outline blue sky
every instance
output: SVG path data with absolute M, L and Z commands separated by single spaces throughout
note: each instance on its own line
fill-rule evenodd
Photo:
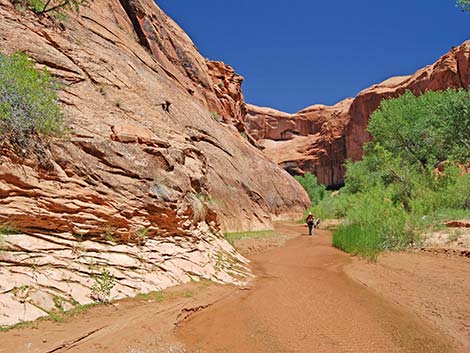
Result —
M 289 112 L 294 112 L 316 103 L 333 104 L 391 76 L 409 74 L 426 65 L 432 63 L 451 48 L 470 38 L 470 13 L 462 13 L 453 0 L 406 0 L 384 1 L 358 0 L 354 1 L 276 0 L 240 0 L 236 1 L 218 0 L 156 0 L 157 4 L 185 30 L 205 57 L 226 62 L 245 78 L 243 89 L 246 101 L 261 106 L 268 106 Z

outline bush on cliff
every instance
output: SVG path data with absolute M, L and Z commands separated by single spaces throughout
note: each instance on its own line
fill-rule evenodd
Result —
M 56 12 L 62 9 L 66 9 L 78 12 L 81 6 L 84 6 L 89 4 L 91 0 L 10 0 L 14 5 L 23 7 L 31 9 L 34 12 L 38 14 L 42 14 L 50 12 Z
M 34 137 L 61 134 L 64 130 L 64 117 L 58 102 L 56 91 L 58 87 L 57 83 L 46 70 L 35 70 L 34 63 L 24 54 L 18 53 L 8 56 L 0 53 L 0 132 L 3 136 L 2 140 L 10 142 L 14 147 L 18 147 L 23 150 L 28 149 Z
M 470 162 L 470 93 L 465 90 L 448 90 L 437 92 L 429 92 L 417 97 L 409 92 L 398 98 L 384 101 L 378 110 L 372 114 L 368 129 L 372 136 L 372 141 L 365 146 L 365 155 L 362 161 L 347 164 L 345 187 L 340 193 L 341 197 L 332 203 L 331 197 L 325 198 L 316 208 L 327 208 L 338 203 L 338 200 L 346 201 L 346 205 L 337 210 L 340 216 L 344 216 L 344 224 L 334 236 L 334 245 L 347 251 L 373 258 L 381 251 L 395 249 L 402 249 L 419 241 L 417 234 L 432 223 L 432 220 L 444 214 L 450 216 L 458 214 L 470 217 L 470 175 L 462 175 L 462 166 Z

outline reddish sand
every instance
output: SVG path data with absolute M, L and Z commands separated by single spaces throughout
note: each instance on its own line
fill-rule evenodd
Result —
M 467 314 L 470 308 L 464 290 L 469 283 L 470 277 L 462 259 L 446 259 L 424 254 L 406 254 L 387 255 L 375 265 L 356 260 L 338 250 L 331 247 L 331 233 L 319 230 L 314 237 L 305 236 L 306 227 L 299 225 L 279 225 L 278 232 L 283 236 L 263 240 L 243 241 L 238 244 L 242 252 L 264 251 L 250 256 L 257 278 L 250 287 L 240 288 L 203 283 L 172 289 L 163 303 L 140 300 L 119 301 L 113 305 L 97 307 L 60 323 L 48 321 L 35 323 L 33 328 L 16 329 L 0 334 L 0 353 L 202 353 L 270 353 L 274 352 L 323 353 L 375 353 L 399 352 L 410 353 L 465 353 L 469 344 Z M 429 320 L 429 307 L 433 316 Z
M 284 246 L 251 257 L 258 279 L 250 291 L 240 292 L 194 316 L 177 330 L 177 336 L 190 351 L 247 353 L 282 352 L 352 352 L 356 353 L 371 352 L 385 353 L 390 352 L 432 352 L 439 353 L 459 351 L 445 336 L 412 314 L 393 304 L 349 278 L 343 271 L 343 267 L 352 261 L 350 256 L 332 248 L 330 234 L 325 231 L 318 231 L 314 237 L 304 236 L 289 240 Z M 289 226 L 285 231 L 292 231 L 292 227 L 296 227 L 299 232 L 305 232 L 303 226 Z

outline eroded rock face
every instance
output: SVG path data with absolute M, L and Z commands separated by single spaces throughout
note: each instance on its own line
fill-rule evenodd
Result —
M 2 31 L 2 46 L 6 52 L 24 51 L 67 84 L 59 96 L 66 108 L 72 131 L 69 141 L 52 141 L 51 153 L 56 167 L 47 175 L 47 179 L 78 178 L 91 194 L 101 185 L 113 197 L 100 196 L 116 210 L 126 209 L 131 215 L 140 204 L 154 204 L 151 190 L 155 184 L 165 184 L 175 194 L 209 194 L 215 201 L 212 206 L 220 215 L 220 221 L 224 229 L 269 228 L 272 216 L 300 214 L 308 201 L 302 189 L 283 172 L 243 139 L 235 128 L 221 123 L 212 118 L 208 101 L 219 102 L 222 114 L 233 114 L 232 119 L 239 119 L 244 114 L 240 87 L 241 79 L 231 69 L 220 63 L 208 62 L 202 58 L 186 34 L 151 1 L 109 1 L 96 2 L 89 8 L 83 8 L 79 17 L 72 16 L 61 26 L 47 17 L 39 18 L 30 13 L 23 17 L 5 0 L 0 9 L 0 27 Z M 4 154 L 3 163 L 5 184 L 2 193 L 9 197 L 11 188 L 32 187 L 20 178 L 22 165 L 30 162 L 14 160 Z M 22 213 L 5 197 L 0 215 L 9 216 L 11 212 Z M 136 207 L 114 205 L 121 195 L 124 188 L 128 188 L 124 198 L 136 201 Z M 39 186 L 46 173 L 32 169 L 26 175 L 35 175 Z M 212 84 L 215 79 L 223 81 L 224 90 L 213 91 Z M 167 112 L 160 106 L 165 100 L 171 103 Z M 36 208 L 45 212 L 44 207 L 47 203 L 43 203 Z M 273 189 L 272 182 L 280 187 Z M 49 194 L 54 195 L 52 186 Z
M 63 82 L 59 97 L 65 109 L 71 132 L 66 136 L 48 141 L 41 153 L 21 158 L 3 140 L 0 147 L 0 223 L 10 223 L 28 235 L 7 239 L 8 246 L 21 248 L 25 258 L 40 256 L 44 250 L 20 243 L 39 234 L 55 244 L 54 235 L 72 240 L 72 234 L 96 245 L 110 234 L 132 254 L 138 248 L 143 233 L 149 242 L 174 244 L 188 254 L 184 261 L 198 263 L 198 258 L 204 259 L 203 270 L 177 265 L 163 273 L 141 265 L 142 284 L 133 289 L 161 288 L 199 276 L 233 283 L 239 280 L 228 273 L 208 269 L 217 265 L 218 253 L 231 254 L 234 250 L 222 239 L 221 230 L 254 230 L 270 228 L 273 220 L 300 217 L 309 203 L 307 194 L 288 174 L 243 138 L 232 122 L 244 120 L 245 108 L 240 86 L 242 79 L 229 67 L 221 63 L 205 61 L 187 35 L 150 0 L 102 0 L 81 9 L 80 15 L 70 14 L 63 24 L 48 16 L 39 17 L 29 12 L 20 14 L 7 0 L 0 0 L 0 44 L 4 53 L 23 51 Z M 1 254 L 1 261 L 12 265 L 0 267 L 0 283 L 6 282 L 17 267 L 8 251 Z M 61 261 L 52 248 L 47 258 L 51 267 Z M 8 306 L 2 298 L 11 297 L 12 287 L 0 290 L 0 302 Z M 35 291 L 43 293 L 42 284 L 37 284 Z M 57 278 L 47 286 L 61 285 Z M 156 248 L 147 251 L 154 252 L 163 256 Z M 150 283 L 146 276 L 154 276 Z
M 317 175 L 319 182 L 333 187 L 341 185 L 344 180 L 344 163 L 348 158 L 354 161 L 362 159 L 364 144 L 371 139 L 366 130 L 371 114 L 379 107 L 381 100 L 398 97 L 408 89 L 417 95 L 428 90 L 444 90 L 448 88 L 466 88 L 470 83 L 470 42 L 469 40 L 440 58 L 435 64 L 428 66 L 409 76 L 395 77 L 362 91 L 355 99 L 347 99 L 333 106 L 314 105 L 294 114 L 288 114 L 268 108 L 262 108 L 249 105 L 246 119 L 248 130 L 265 148 L 266 154 L 290 173 L 303 175 L 307 170 Z
M 347 99 L 334 106 L 314 105 L 294 114 L 289 114 L 269 108 L 264 108 L 248 105 L 248 113 L 246 119 L 246 126 L 251 134 L 265 149 L 265 153 L 292 175 L 301 175 L 309 171 L 316 175 L 320 183 L 331 186 L 339 186 L 343 182 L 345 157 L 346 156 L 344 130 L 348 120 L 348 110 L 353 99 Z
M 47 311 L 72 309 L 77 303 L 84 305 L 100 300 L 112 300 L 135 296 L 140 293 L 156 291 L 175 285 L 201 279 L 212 280 L 221 283 L 245 283 L 249 278 L 249 270 L 244 259 L 227 243 L 215 235 L 211 235 L 201 223 L 199 228 L 193 230 L 191 238 L 175 236 L 164 238 L 152 238 L 142 237 L 137 244 L 117 244 L 109 232 L 106 239 L 94 240 L 86 240 L 68 233 L 42 234 L 20 234 L 8 235 L 0 255 L 0 326 L 9 326 L 21 321 L 30 321 L 45 315 Z M 112 285 L 109 295 L 96 284 L 101 282 Z M 107 280 L 102 272 L 106 268 L 114 278 Z

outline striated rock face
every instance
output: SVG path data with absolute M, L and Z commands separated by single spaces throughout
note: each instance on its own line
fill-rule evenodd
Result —
M 109 266 L 120 281 L 115 291 L 127 294 L 161 288 L 199 276 L 225 282 L 242 281 L 236 271 L 223 269 L 220 258 L 235 256 L 232 248 L 223 240 L 220 230 L 253 230 L 271 228 L 273 220 L 300 217 L 309 203 L 308 196 L 296 181 L 242 137 L 234 125 L 222 123 L 244 120 L 245 108 L 240 86 L 242 79 L 226 64 L 204 60 L 185 33 L 150 0 L 102 0 L 81 9 L 80 15 L 70 14 L 62 24 L 52 17 L 17 12 L 8 0 L 0 0 L 0 45 L 3 52 L 25 51 L 41 67 L 45 67 L 63 83 L 59 96 L 66 112 L 70 133 L 63 138 L 49 140 L 40 151 L 21 159 L 4 140 L 0 142 L 0 224 L 9 223 L 29 235 L 5 236 L 6 251 L 0 253 L 0 300 L 1 312 L 15 312 L 11 302 L 12 295 L 25 286 L 38 295 L 52 297 L 46 287 L 83 304 L 83 297 L 69 294 L 76 289 L 63 286 L 63 267 L 71 258 L 71 248 L 83 246 L 93 252 L 94 261 L 103 266 Z M 107 252 L 114 253 L 117 248 L 98 245 L 108 238 L 125 247 L 126 256 L 108 261 Z M 151 258 L 139 264 L 118 267 L 141 251 Z M 88 280 L 77 279 L 77 286 L 88 286 L 90 274 L 83 269 L 87 261 L 79 256 L 79 270 Z M 38 258 L 42 264 L 28 275 L 29 258 Z M 7 282 L 21 272 L 25 283 L 16 282 L 13 289 Z M 0 326 L 23 318 L 10 315 L 5 319 L 0 316 Z M 173 244 L 177 249 L 171 252 L 158 244 Z M 147 249 L 141 250 L 143 236 Z M 229 261 L 233 265 L 242 258 Z M 45 275 L 50 282 L 41 282 Z
M 362 158 L 364 144 L 369 141 L 370 137 L 366 130 L 370 116 L 379 107 L 381 100 L 397 97 L 409 90 L 417 94 L 430 90 L 443 90 L 449 88 L 466 88 L 470 83 L 470 40 L 453 49 L 434 64 L 423 68 L 411 76 L 395 77 L 362 91 L 355 99 L 347 99 L 333 106 L 314 105 L 294 114 L 289 114 L 266 108 L 249 105 L 246 119 L 248 130 L 266 148 L 265 153 L 290 173 L 303 175 L 307 170 L 317 175 L 319 182 L 334 187 L 342 184 L 344 180 L 344 164 L 347 159 L 355 161 Z
M 245 261 L 230 245 L 215 235 L 211 235 L 202 225 L 192 233 L 192 238 L 173 236 L 165 238 L 143 239 L 137 244 L 117 244 L 110 235 L 100 241 L 84 240 L 69 233 L 56 233 L 52 235 L 38 234 L 21 234 L 9 235 L 5 241 L 3 253 L 0 257 L 0 326 L 11 325 L 21 321 L 29 321 L 45 315 L 48 310 L 69 310 L 79 303 L 83 305 L 92 303 L 96 300 L 118 299 L 152 291 L 156 291 L 175 285 L 193 280 L 208 279 L 221 283 L 245 283 L 249 271 Z M 108 269 L 115 277 L 109 297 L 104 297 L 102 291 L 92 289 L 102 274 L 103 269 Z
M 233 127 L 214 121 L 209 110 L 210 101 L 218 102 L 221 114 L 233 114 L 232 119 L 239 119 L 243 112 L 242 101 L 240 88 L 241 78 L 222 63 L 206 63 L 184 32 L 151 1 L 126 1 L 109 0 L 94 3 L 90 8 L 83 8 L 79 17 L 72 16 L 61 26 L 49 18 L 38 18 L 30 13 L 23 17 L 4 0 L 0 10 L 0 26 L 2 33 L 2 46 L 6 52 L 24 51 L 66 84 L 59 96 L 66 108 L 72 131 L 68 140 L 51 142 L 51 152 L 54 168 L 46 173 L 31 166 L 26 179 L 21 177 L 23 166 L 31 164 L 3 154 L 2 168 L 3 196 L 0 216 L 14 216 L 24 225 L 21 214 L 34 215 L 34 206 L 26 210 L 13 206 L 23 195 L 31 205 L 37 201 L 37 211 L 51 216 L 35 227 L 49 229 L 46 223 L 59 224 L 64 213 L 73 215 L 76 229 L 88 229 L 84 224 L 110 221 L 94 214 L 95 203 L 113 210 L 112 214 L 124 219 L 111 226 L 128 229 L 152 220 L 140 212 L 155 213 L 151 205 L 175 209 L 171 200 L 180 200 L 186 193 L 209 194 L 214 201 L 211 208 L 218 212 L 223 229 L 256 229 L 269 227 L 272 217 L 299 214 L 307 203 L 306 194 L 286 174 L 248 144 Z M 56 197 L 59 185 L 77 189 L 77 193 L 66 192 L 64 198 L 75 202 L 77 194 L 84 195 L 85 204 L 67 213 L 68 207 L 51 206 L 67 202 Z M 156 184 L 170 189 L 171 197 L 163 198 L 155 191 Z M 215 79 L 223 81 L 224 88 L 216 91 L 212 86 Z M 160 106 L 165 100 L 171 103 L 168 113 Z M 48 183 L 52 184 L 48 192 L 40 192 Z M 17 199 L 13 200 L 11 190 L 15 190 Z M 26 190 L 40 190 L 34 194 Z M 272 188 L 272 183 L 283 187 Z M 86 210 L 92 214 L 85 217 Z
M 132 24 L 135 33 L 141 45 L 149 50 L 165 72 L 187 90 L 187 92 L 208 107 L 211 112 L 215 113 L 225 121 L 235 121 L 242 120 L 246 112 L 245 104 L 241 88 L 243 77 L 234 72 L 232 68 L 222 62 L 211 61 L 202 57 L 191 40 L 181 28 L 149 0 L 119 0 L 128 17 L 125 24 L 129 29 Z

